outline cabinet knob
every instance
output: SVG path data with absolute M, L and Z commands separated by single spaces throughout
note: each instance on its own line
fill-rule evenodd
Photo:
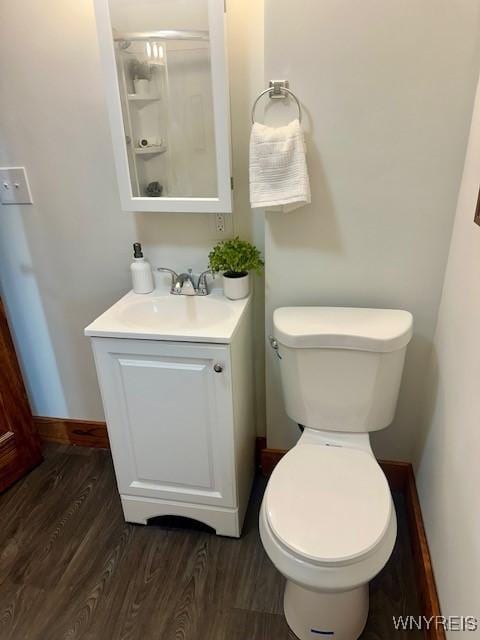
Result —
M 216 363 L 213 368 L 216 373 L 221 373 L 223 370 L 223 366 L 221 364 L 217 363 Z

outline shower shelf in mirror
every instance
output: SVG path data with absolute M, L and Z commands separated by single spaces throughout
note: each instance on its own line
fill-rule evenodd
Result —
M 164 153 L 167 151 L 167 147 L 164 145 L 161 146 L 144 148 L 135 148 L 135 154 L 141 156 L 148 156 L 160 154 Z
M 146 95 L 128 94 L 127 97 L 129 101 L 136 102 L 141 102 L 156 101 L 161 100 L 161 96 L 159 95 Z

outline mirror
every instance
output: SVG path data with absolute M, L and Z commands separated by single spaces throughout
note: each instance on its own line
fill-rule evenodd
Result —
M 231 212 L 230 133 L 229 129 L 228 88 L 224 33 L 224 0 L 95 0 L 97 24 L 114 150 L 122 207 L 129 211 Z

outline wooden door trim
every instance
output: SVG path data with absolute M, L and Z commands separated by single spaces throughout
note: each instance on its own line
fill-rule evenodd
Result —
M 9 431 L 1 435 L 0 436 L 0 446 L 4 445 L 12 438 L 14 438 L 14 433 L 11 431 Z
M 5 489 L 29 470 L 41 462 L 42 458 L 40 443 L 33 421 L 31 412 L 9 327 L 3 303 L 0 298 L 0 425 L 3 432 L 0 442 L 0 492 Z

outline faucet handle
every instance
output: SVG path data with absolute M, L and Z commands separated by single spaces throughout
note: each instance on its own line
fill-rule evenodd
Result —
M 169 273 L 171 276 L 171 292 L 175 291 L 175 287 L 177 283 L 178 279 L 178 274 L 173 270 L 169 268 L 163 267 L 157 267 L 157 271 Z
M 198 279 L 198 295 L 208 295 L 208 288 L 206 276 L 210 274 L 214 280 L 215 278 L 215 272 L 210 269 L 207 269 L 201 273 Z

